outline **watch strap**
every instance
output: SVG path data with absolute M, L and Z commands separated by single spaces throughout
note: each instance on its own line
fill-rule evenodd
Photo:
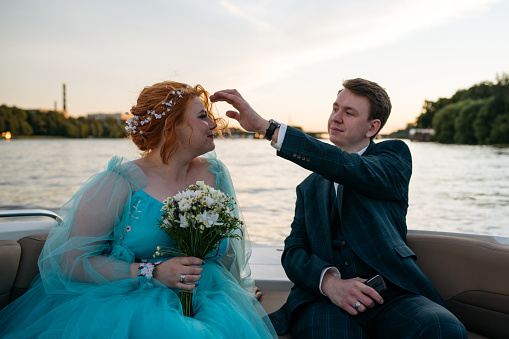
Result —
M 272 138 L 276 129 L 280 127 L 281 125 L 280 123 L 272 119 L 269 120 L 270 124 L 265 133 L 265 139 L 270 140 L 268 141 L 272 140 Z

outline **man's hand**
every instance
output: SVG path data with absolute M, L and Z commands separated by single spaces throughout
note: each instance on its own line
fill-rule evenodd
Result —
M 331 273 L 327 272 L 322 281 L 322 290 L 334 304 L 349 313 L 350 315 L 355 316 L 360 312 L 364 312 L 367 308 L 371 308 L 375 306 L 375 302 L 382 304 L 384 299 L 372 288 L 363 283 L 367 280 L 361 278 L 345 279 L 345 280 L 334 277 Z M 355 306 L 359 301 L 361 304 L 356 311 Z
M 226 90 L 219 91 L 210 96 L 210 100 L 213 102 L 223 101 L 233 106 L 239 112 L 230 110 L 225 113 L 229 117 L 237 120 L 244 129 L 250 132 L 256 132 L 264 135 L 270 124 L 269 121 L 263 118 L 255 111 L 251 107 L 247 101 L 245 101 L 238 91 L 234 89 L 228 89 Z

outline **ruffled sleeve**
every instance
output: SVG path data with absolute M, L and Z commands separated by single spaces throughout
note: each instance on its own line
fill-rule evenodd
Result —
M 247 229 L 244 222 L 243 226 L 241 239 L 228 239 L 228 247 L 225 254 L 220 257 L 219 261 L 238 281 L 242 288 L 254 295 L 254 281 L 251 277 L 251 271 L 248 262 L 251 255 L 251 247 Z M 240 210 L 231 178 L 228 169 L 221 161 L 217 159 L 215 152 L 210 152 L 205 155 L 210 164 L 209 169 L 216 177 L 216 189 L 219 189 L 230 196 L 234 198 L 237 203 L 237 207 L 233 213 L 243 221 L 242 214 Z M 241 232 L 237 231 L 239 235 Z
M 120 157 L 113 157 L 106 166 L 105 171 L 97 174 L 90 178 L 61 209 L 59 213 L 62 219 L 53 226 L 39 259 L 39 267 L 42 280 L 47 293 L 84 293 L 101 285 L 130 278 L 130 265 L 134 260 L 134 254 L 126 247 L 122 246 L 122 237 L 128 218 L 124 213 L 128 213 L 132 194 L 147 184 L 146 178 L 140 168 Z

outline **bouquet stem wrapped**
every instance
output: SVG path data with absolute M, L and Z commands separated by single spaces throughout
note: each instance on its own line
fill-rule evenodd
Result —
M 176 248 L 166 248 L 158 247 L 154 257 L 167 255 L 192 256 L 204 259 L 210 254 L 216 252 L 216 256 L 221 242 L 228 238 L 241 239 L 243 222 L 233 214 L 236 204 L 234 200 L 226 194 L 207 185 L 202 181 L 197 181 L 195 185 L 191 185 L 183 191 L 178 193 L 174 196 L 168 198 L 164 201 L 162 218 L 158 222 L 159 226 L 166 231 L 168 235 L 172 237 L 176 243 Z M 193 291 L 180 290 L 179 295 L 183 308 L 184 315 L 193 317 L 192 301 Z

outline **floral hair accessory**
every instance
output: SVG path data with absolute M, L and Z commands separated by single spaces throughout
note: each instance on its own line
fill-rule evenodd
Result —
M 171 108 L 179 99 L 183 98 L 183 94 L 188 92 L 185 90 L 174 90 L 170 93 L 175 96 L 167 102 L 161 102 L 162 111 L 163 110 L 161 114 L 156 113 L 155 109 L 153 110 L 147 110 L 146 116 L 135 115 L 126 121 L 126 125 L 125 130 L 133 132 L 131 133 L 136 134 L 137 128 L 138 126 L 150 123 L 153 118 L 157 119 L 161 119 L 168 112 L 170 112 Z M 139 134 L 143 134 L 143 130 L 139 130 Z M 187 85 L 187 90 L 191 86 Z M 124 114 L 128 114 L 127 112 Z

